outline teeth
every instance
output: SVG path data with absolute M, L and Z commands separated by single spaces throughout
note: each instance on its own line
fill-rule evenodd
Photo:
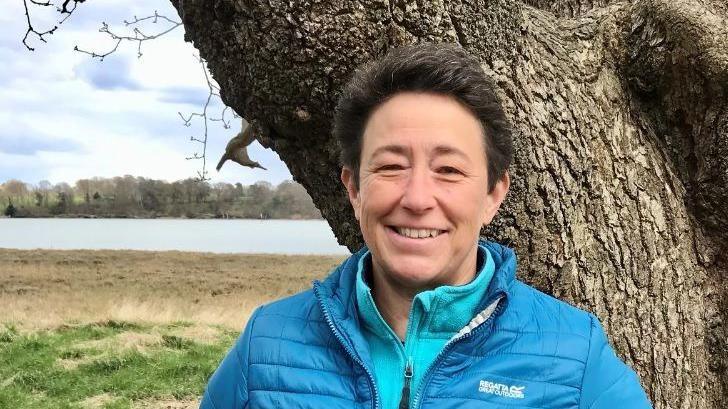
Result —
M 435 237 L 439 235 L 441 231 L 434 229 L 416 229 L 401 227 L 395 227 L 395 230 L 401 235 L 410 238 L 426 238 Z

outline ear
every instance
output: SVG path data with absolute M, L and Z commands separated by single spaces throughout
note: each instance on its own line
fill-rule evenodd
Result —
M 508 171 L 505 171 L 503 176 L 501 178 L 495 185 L 491 191 L 487 193 L 485 210 L 483 216 L 483 221 L 482 225 L 489 225 L 499 209 L 508 192 L 510 185 L 510 179 Z
M 341 180 L 347 191 L 349 200 L 352 206 L 357 220 L 361 219 L 360 218 L 360 199 L 358 190 L 354 179 L 355 177 L 352 170 L 346 166 L 341 169 Z

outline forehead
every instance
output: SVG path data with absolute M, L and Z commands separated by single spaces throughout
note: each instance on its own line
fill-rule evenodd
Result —
M 433 148 L 447 146 L 463 151 L 471 155 L 484 155 L 483 128 L 473 113 L 451 96 L 429 93 L 402 92 L 396 95 L 374 109 L 365 127 L 362 148 L 362 158 L 369 156 L 381 145 L 404 145 L 411 149 L 414 145 Z M 444 152 L 443 148 L 437 151 Z

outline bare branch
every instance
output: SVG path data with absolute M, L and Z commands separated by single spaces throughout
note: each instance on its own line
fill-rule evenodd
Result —
M 223 123 L 222 124 L 224 129 L 230 129 L 231 127 L 230 123 L 232 119 L 236 119 L 240 117 L 237 114 L 233 113 L 231 118 L 226 120 L 225 115 L 228 110 L 233 111 L 227 106 L 225 106 L 225 107 L 218 118 L 209 118 L 210 121 L 219 122 Z
M 23 0 L 25 10 L 25 14 L 27 23 L 27 29 L 22 41 L 26 48 L 30 51 L 34 51 L 36 49 L 29 45 L 27 41 L 29 36 L 33 34 L 37 36 L 39 40 L 45 43 L 47 42 L 43 35 L 52 35 L 58 27 L 57 25 L 50 29 L 46 31 L 40 32 L 35 29 L 32 24 L 28 7 L 28 0 Z M 29 0 L 32 4 L 40 6 L 51 6 L 50 0 L 46 1 Z
M 89 55 L 93 58 L 98 58 L 102 60 L 109 55 L 117 51 L 122 41 L 128 41 L 137 44 L 137 55 L 139 58 L 143 55 L 141 49 L 143 42 L 153 40 L 165 35 L 181 26 L 183 24 L 159 13 L 155 10 L 153 15 L 139 18 L 136 15 L 132 21 L 124 20 L 125 27 L 129 27 L 133 30 L 128 34 L 118 34 L 112 30 L 106 22 L 103 22 L 99 32 L 107 34 L 111 39 L 115 41 L 113 48 L 105 52 L 90 51 L 79 48 L 76 44 L 73 50 Z M 157 24 L 161 21 L 169 23 L 170 26 L 154 34 L 147 34 L 139 27 L 141 23 L 148 21 L 154 24 Z
M 83 3 L 86 1 L 84 0 L 64 0 L 61 6 L 58 10 L 60 13 L 69 15 L 73 13 L 79 3 Z M 69 4 L 71 4 L 71 7 L 69 7 Z
M 177 113 L 183 121 L 184 125 L 189 127 L 193 118 L 197 117 L 202 118 L 204 126 L 203 136 L 200 138 L 190 137 L 191 141 L 202 144 L 202 154 L 194 153 L 193 156 L 185 158 L 188 160 L 193 160 L 202 159 L 202 170 L 197 172 L 200 176 L 200 180 L 208 180 L 206 166 L 206 151 L 208 136 L 208 121 L 215 122 L 221 122 L 225 130 L 231 127 L 230 122 L 234 119 L 241 118 L 233 111 L 230 118 L 226 118 L 226 114 L 233 110 L 226 106 L 217 117 L 211 117 L 208 111 L 211 102 L 214 97 L 220 98 L 220 89 L 218 85 L 213 82 L 208 73 L 206 67 L 206 62 L 201 57 L 196 56 L 202 68 L 208 87 L 209 93 L 203 108 L 202 112 L 193 112 L 186 117 L 180 112 Z
M 202 170 L 197 172 L 200 180 L 208 180 L 206 166 L 206 152 L 208 136 L 208 121 L 218 121 L 222 122 L 225 129 L 229 128 L 229 124 L 230 120 L 225 121 L 225 114 L 229 107 L 224 108 L 219 118 L 210 118 L 208 115 L 208 109 L 214 96 L 220 98 L 219 87 L 212 81 L 207 72 L 205 62 L 201 57 L 196 56 L 202 68 L 208 87 L 209 93 L 203 108 L 202 112 L 193 112 L 186 118 L 181 112 L 177 112 L 183 121 L 185 126 L 190 126 L 192 118 L 197 117 L 202 118 L 204 127 L 203 138 L 190 137 L 191 141 L 202 144 L 202 154 L 194 153 L 193 156 L 185 158 L 188 160 L 202 160 Z M 233 117 L 238 117 L 234 113 Z
M 59 25 L 64 23 L 75 11 L 79 3 L 83 3 L 87 0 L 64 0 L 61 6 L 56 7 L 56 11 L 62 16 L 58 22 L 51 29 L 44 31 L 39 31 L 32 25 L 28 6 L 28 2 L 32 5 L 43 7 L 53 6 L 54 4 L 49 0 L 23 0 L 25 11 L 27 25 L 27 29 L 22 41 L 26 48 L 30 51 L 34 51 L 36 49 L 28 44 L 28 39 L 31 34 L 36 36 L 41 42 L 48 43 L 43 36 L 52 34 L 57 30 Z
M 58 10 L 62 15 L 66 15 L 58 22 L 61 24 L 67 19 L 71 16 L 76 9 L 79 3 L 84 3 L 86 0 L 64 0 L 61 7 L 58 8 Z M 72 2 L 70 9 L 68 4 Z

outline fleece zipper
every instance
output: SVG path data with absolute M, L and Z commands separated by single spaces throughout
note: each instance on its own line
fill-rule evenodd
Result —
M 409 358 L 405 368 L 404 377 L 404 382 L 402 391 L 401 398 L 399 405 L 399 409 L 408 409 L 409 407 L 410 392 L 411 386 L 411 381 L 413 374 L 413 365 L 412 360 L 413 359 Z

